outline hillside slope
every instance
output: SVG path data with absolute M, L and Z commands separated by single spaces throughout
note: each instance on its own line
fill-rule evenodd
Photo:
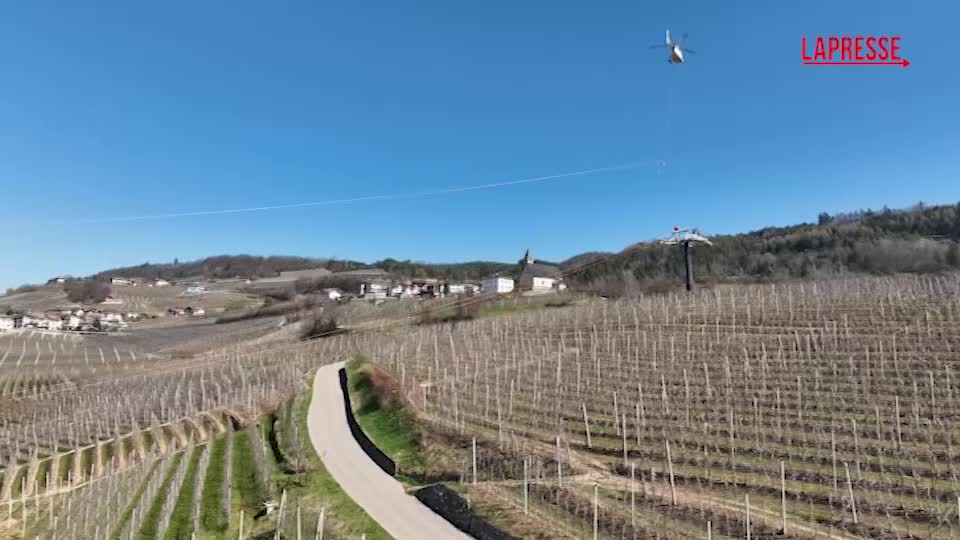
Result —
M 817 277 L 849 272 L 862 273 L 935 272 L 960 268 L 960 206 L 956 205 L 932 206 L 917 205 L 905 210 L 862 211 L 835 216 L 820 214 L 818 222 L 781 227 L 770 227 L 745 233 L 712 236 L 714 247 L 698 247 L 695 251 L 695 270 L 698 281 L 745 280 L 764 280 Z M 222 255 L 184 263 L 152 264 L 106 270 L 94 276 L 103 279 L 113 276 L 176 279 L 192 276 L 204 276 L 208 278 L 269 277 L 283 271 L 325 267 L 334 272 L 376 267 L 398 276 L 477 280 L 498 271 L 513 272 L 518 269 L 516 263 L 477 261 L 459 263 L 435 264 L 388 258 L 368 264 L 356 261 L 295 257 L 236 255 Z M 642 243 L 628 248 L 616 256 L 602 252 L 588 252 L 571 257 L 561 264 L 573 286 L 607 294 L 620 294 L 634 290 L 675 284 L 682 272 L 682 259 L 678 249 L 653 243 Z
M 865 211 L 837 216 L 821 214 L 816 224 L 808 223 L 785 227 L 771 227 L 740 234 L 711 236 L 714 246 L 694 248 L 695 272 L 698 281 L 744 280 L 750 281 L 795 278 L 810 278 L 850 272 L 876 274 L 941 272 L 960 268 L 960 203 L 955 205 L 930 207 L 919 205 L 907 210 Z M 676 283 L 683 274 L 682 254 L 678 247 L 647 243 L 636 245 L 605 261 L 587 267 L 570 275 L 569 279 L 580 287 L 610 294 L 623 294 L 631 290 L 664 287 L 666 282 Z M 564 268 L 570 270 L 581 266 L 586 259 L 582 255 L 564 262 Z

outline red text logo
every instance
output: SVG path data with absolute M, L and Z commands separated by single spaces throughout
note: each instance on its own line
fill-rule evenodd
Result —
M 897 35 L 865 36 L 861 35 L 825 36 L 818 35 L 815 40 L 807 40 L 806 36 L 801 36 L 801 64 L 809 65 L 900 65 L 905 68 L 910 62 L 899 56 L 901 36 Z

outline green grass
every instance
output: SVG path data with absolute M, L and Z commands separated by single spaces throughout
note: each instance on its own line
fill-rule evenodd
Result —
M 234 433 L 233 462 L 233 494 L 237 509 L 242 508 L 251 516 L 259 510 L 261 504 L 268 496 L 263 489 L 257 477 L 257 473 L 250 441 L 247 431 L 239 430 Z
M 233 517 L 228 537 L 236 539 L 239 526 L 239 517 L 242 510 L 244 515 L 244 529 L 250 531 L 254 526 L 253 518 L 261 507 L 261 503 L 269 498 L 269 493 L 259 480 L 249 435 L 246 430 L 238 430 L 233 435 L 231 513 Z
M 347 495 L 323 466 L 308 440 L 304 445 L 305 458 L 310 466 L 308 471 L 299 475 L 287 475 L 289 480 L 293 480 L 287 488 L 290 495 L 300 498 L 301 504 L 316 511 L 322 508 L 326 509 L 327 521 L 345 534 L 339 536 L 359 537 L 363 533 L 367 540 L 387 540 L 391 538 L 368 514 Z M 313 390 L 309 387 L 297 397 L 292 411 L 295 416 L 300 436 L 307 437 L 307 414 Z
M 424 460 L 422 455 L 421 436 L 413 415 L 398 396 L 389 396 L 390 389 L 385 386 L 386 374 L 382 375 L 383 379 L 373 373 L 374 368 L 362 358 L 356 358 L 347 363 L 348 388 L 352 407 L 358 423 L 373 443 L 396 462 L 399 472 L 415 470 L 424 466 Z
M 132 515 L 137 502 L 146 488 L 150 480 L 160 466 L 163 461 L 157 460 L 151 467 L 141 482 L 118 520 L 114 530 L 111 535 L 112 540 L 119 540 L 121 532 Z
M 203 447 L 196 447 L 192 453 L 180 492 L 177 497 L 165 538 L 169 540 L 189 540 L 192 532 L 193 502 L 198 465 L 203 452 Z
M 137 540 L 152 540 L 156 538 L 160 518 L 166 498 L 167 492 L 175 476 L 179 464 L 183 457 L 183 453 L 178 453 L 171 458 L 161 485 L 156 494 L 147 513 L 144 517 L 142 525 L 137 535 Z
M 498 303 L 486 304 L 479 308 L 478 318 L 504 315 L 528 311 L 533 311 L 545 308 L 545 303 L 525 303 L 503 302 L 496 302 Z
M 204 480 L 200 504 L 200 527 L 204 532 L 219 533 L 226 531 L 228 524 L 227 520 L 222 511 L 220 502 L 222 498 L 225 460 L 225 440 L 222 436 L 212 441 L 210 460 Z

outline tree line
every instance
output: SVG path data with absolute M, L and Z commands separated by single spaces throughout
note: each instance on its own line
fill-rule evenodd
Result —
M 822 212 L 816 222 L 784 227 L 770 227 L 746 233 L 712 236 L 713 247 L 697 246 L 693 248 L 695 278 L 702 283 L 732 280 L 755 281 L 826 277 L 844 273 L 888 274 L 897 273 L 930 273 L 960 269 L 960 203 L 955 205 L 929 206 L 921 204 L 902 210 L 885 209 L 878 211 L 868 210 L 834 216 Z M 613 295 L 672 288 L 678 284 L 684 273 L 682 253 L 679 247 L 656 244 L 648 244 L 622 253 L 570 275 L 568 279 L 579 288 Z M 591 257 L 579 256 L 564 263 L 566 269 L 590 262 Z M 587 254 L 598 260 L 604 254 Z

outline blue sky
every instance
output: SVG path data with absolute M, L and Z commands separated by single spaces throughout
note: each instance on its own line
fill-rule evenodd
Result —
M 956 2 L 569 2 L 563 1 L 411 2 L 97 1 L 83 2 L 19 2 L 0 6 L 0 209 L 5 217 L 0 242 L 0 287 L 39 281 L 57 273 L 86 274 L 112 266 L 193 258 L 222 253 L 285 254 L 370 260 L 387 257 L 434 261 L 516 260 L 529 245 L 540 259 L 561 259 L 586 250 L 617 250 L 630 243 L 662 235 L 676 222 L 716 233 L 813 220 L 818 212 L 960 200 L 960 109 Z M 634 169 L 457 194 L 245 213 L 109 223 L 57 224 L 66 221 L 249 207 L 434 190 L 562 173 L 635 162 L 646 163 Z M 800 66 L 800 37 L 819 34 L 899 34 L 908 66 Z M 661 41 L 665 28 L 690 34 L 688 46 L 697 52 L 682 66 L 668 65 L 663 52 L 646 48 Z

